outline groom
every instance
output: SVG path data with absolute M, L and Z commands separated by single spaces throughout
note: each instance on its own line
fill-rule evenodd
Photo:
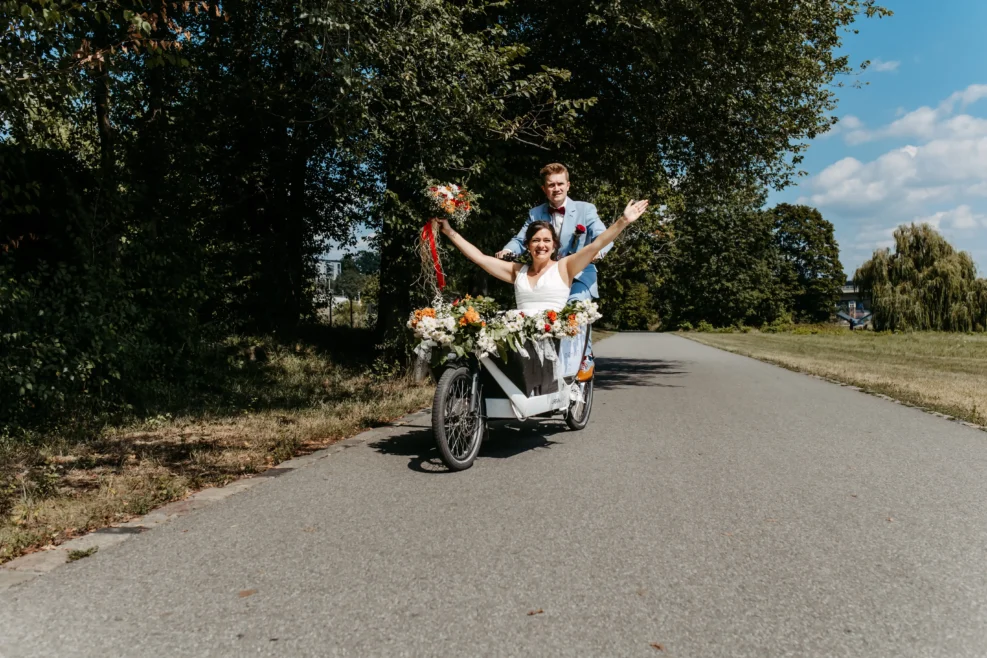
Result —
M 577 252 L 605 231 L 606 227 L 600 219 L 595 206 L 589 203 L 577 201 L 567 198 L 570 185 L 568 169 L 558 162 L 544 166 L 540 173 L 542 184 L 541 188 L 547 199 L 547 203 L 531 209 L 527 220 L 518 233 L 495 255 L 500 258 L 510 254 L 519 255 L 525 251 L 524 239 L 528 224 L 535 221 L 548 221 L 553 225 L 560 240 L 559 258 Z M 596 265 L 591 264 L 574 278 L 571 285 L 569 301 L 594 299 L 598 297 Z M 592 373 L 593 363 L 590 344 L 583 370 Z M 598 259 L 607 253 L 613 244 L 602 249 Z

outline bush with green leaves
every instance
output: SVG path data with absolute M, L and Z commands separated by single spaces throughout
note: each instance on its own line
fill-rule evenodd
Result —
M 967 252 L 955 250 L 940 233 L 928 224 L 913 224 L 900 226 L 894 233 L 895 248 L 879 250 L 856 271 L 855 281 L 860 291 L 871 298 L 874 329 L 879 330 L 901 331 L 912 330 L 959 331 L 983 331 L 987 325 L 987 280 L 977 277 L 975 264 Z

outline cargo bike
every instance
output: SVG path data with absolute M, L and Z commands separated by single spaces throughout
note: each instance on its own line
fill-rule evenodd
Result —
M 450 358 L 436 375 L 438 381 L 432 407 L 432 426 L 435 440 L 443 462 L 450 469 L 456 471 L 467 469 L 472 465 L 488 433 L 488 421 L 498 419 L 561 418 L 571 430 L 582 430 L 587 424 L 592 410 L 595 368 L 580 373 L 580 366 L 590 344 L 591 324 L 587 324 L 582 333 L 572 337 L 543 341 L 537 346 L 529 339 L 521 351 L 508 353 L 506 362 L 497 355 Z

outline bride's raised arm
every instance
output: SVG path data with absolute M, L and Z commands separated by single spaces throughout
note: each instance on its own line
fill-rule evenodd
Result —
M 577 252 L 562 259 L 560 265 L 564 266 L 568 281 L 572 281 L 581 271 L 587 267 L 606 246 L 613 242 L 624 229 L 639 218 L 646 210 L 649 204 L 649 200 L 629 201 L 621 217 L 609 227 L 591 243 Z
M 450 240 L 466 257 L 492 276 L 508 283 L 514 283 L 516 274 L 520 269 L 520 265 L 498 259 L 492 256 L 483 254 L 477 247 L 473 245 L 452 228 L 447 219 L 435 219 L 441 225 L 441 232 L 447 236 Z

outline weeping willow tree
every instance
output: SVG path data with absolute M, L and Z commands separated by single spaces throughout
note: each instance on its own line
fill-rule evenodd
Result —
M 901 225 L 894 233 L 895 249 L 893 255 L 889 249 L 879 250 L 856 271 L 855 282 L 860 290 L 871 297 L 874 327 L 879 330 L 983 331 L 987 325 L 987 280 L 976 277 L 975 263 L 967 252 L 957 251 L 929 224 Z

